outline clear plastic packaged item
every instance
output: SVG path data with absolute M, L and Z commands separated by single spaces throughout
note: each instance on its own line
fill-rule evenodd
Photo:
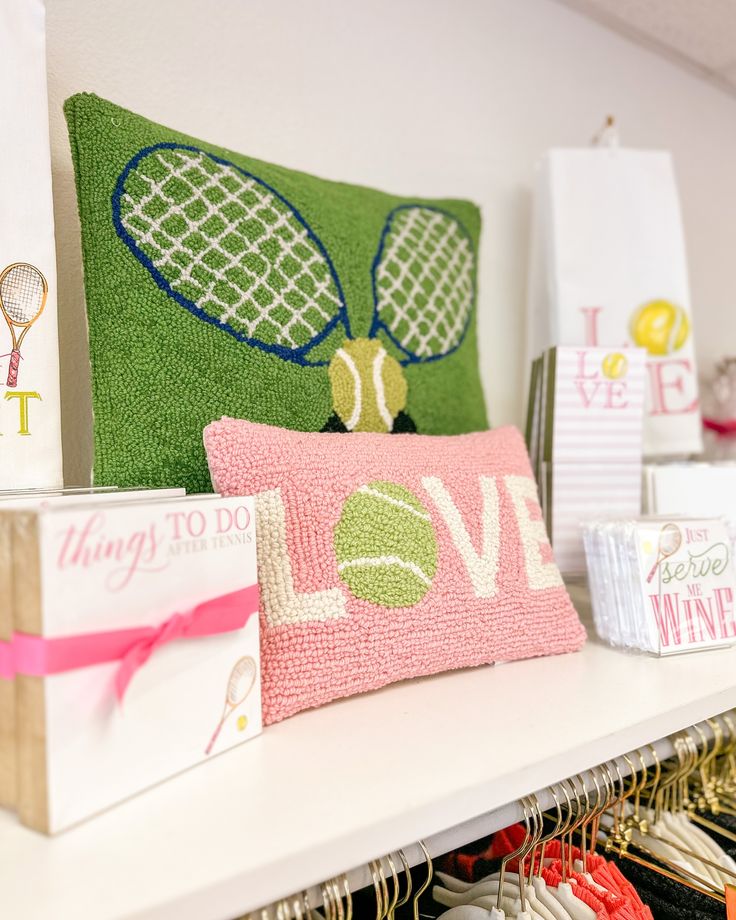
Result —
M 726 521 L 720 518 L 648 518 L 591 521 L 582 525 L 594 623 L 599 637 L 614 646 L 661 656 L 735 644 L 736 640 L 736 620 L 733 612 L 736 586 L 731 539 Z

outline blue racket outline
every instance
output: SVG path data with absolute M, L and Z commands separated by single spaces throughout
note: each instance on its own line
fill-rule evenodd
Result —
M 421 363 L 430 363 L 446 357 L 456 351 L 462 344 L 468 331 L 475 308 L 476 301 L 475 250 L 471 236 L 462 222 L 454 215 L 442 208 L 416 203 L 406 203 L 393 208 L 388 214 L 371 267 L 371 279 L 373 299 L 373 318 L 368 337 L 370 339 L 376 338 L 378 332 L 382 331 L 405 356 L 398 362 L 403 366 Z M 456 344 L 443 352 L 427 356 L 419 356 L 409 350 L 396 338 L 387 324 L 380 316 L 379 301 L 379 292 L 377 284 L 377 273 L 382 261 L 384 249 L 395 218 L 399 212 L 413 209 L 429 211 L 441 214 L 454 222 L 468 241 L 470 251 L 473 258 L 473 281 L 471 299 L 466 320 L 459 338 Z
M 127 164 L 118 178 L 112 197 L 113 222 L 117 233 L 138 261 L 145 267 L 161 290 L 196 317 L 228 333 L 237 340 L 295 363 L 307 366 L 327 366 L 328 361 L 310 362 L 306 354 L 323 341 L 341 323 L 348 338 L 353 339 L 342 286 L 333 263 L 326 248 L 296 207 L 268 183 L 231 162 L 194 146 L 164 142 L 141 149 Z M 286 206 L 303 228 L 326 262 L 337 291 L 340 303 L 338 311 L 316 335 L 303 345 L 294 349 L 275 343 L 267 343 L 249 336 L 206 312 L 193 301 L 177 291 L 158 269 L 150 257 L 141 249 L 136 240 L 123 224 L 121 206 L 126 180 L 142 159 L 160 149 L 185 150 L 204 155 L 220 165 L 233 168 L 247 178 L 256 182 Z
M 195 146 L 162 141 L 141 149 L 127 163 L 118 178 L 112 196 L 113 223 L 117 234 L 133 255 L 143 266 L 163 292 L 197 318 L 227 333 L 237 340 L 260 350 L 301 366 L 322 367 L 328 366 L 330 362 L 326 360 L 311 361 L 307 354 L 324 341 L 339 325 L 343 326 L 347 340 L 354 341 L 346 302 L 341 281 L 327 249 L 296 206 L 267 182 L 230 161 Z M 304 345 L 294 348 L 253 338 L 205 311 L 198 304 L 175 289 L 140 246 L 135 238 L 123 224 L 122 203 L 127 179 L 145 157 L 161 149 L 182 150 L 203 155 L 220 165 L 231 168 L 259 185 L 283 204 L 304 229 L 326 263 L 339 298 L 338 312 Z M 469 329 L 476 304 L 476 254 L 472 239 L 464 224 L 453 214 L 443 208 L 417 203 L 399 204 L 388 213 L 371 266 L 371 283 L 373 303 L 373 315 L 367 339 L 377 339 L 379 331 L 383 333 L 404 356 L 398 362 L 403 366 L 437 361 L 455 352 L 463 343 Z M 473 261 L 473 286 L 467 318 L 458 341 L 450 348 L 440 353 L 427 356 L 419 356 L 407 349 L 395 336 L 380 314 L 377 275 L 394 219 L 401 211 L 418 209 L 442 214 L 455 223 L 468 242 Z

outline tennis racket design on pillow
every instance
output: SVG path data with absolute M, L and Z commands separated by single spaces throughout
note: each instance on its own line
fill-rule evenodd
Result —
M 257 668 L 255 660 L 248 656 L 238 660 L 233 667 L 228 680 L 225 703 L 220 720 L 205 750 L 206 755 L 210 754 L 216 742 L 227 719 L 247 698 L 254 686 L 257 674 Z
M 41 314 L 45 306 L 48 292 L 47 282 L 41 271 L 31 264 L 18 262 L 8 266 L 0 272 L 0 308 L 11 332 L 12 346 L 6 385 L 11 388 L 16 388 L 21 355 L 20 349 L 27 332 Z
M 388 214 L 372 266 L 373 318 L 367 337 L 354 337 L 340 279 L 328 252 L 297 208 L 266 182 L 227 161 L 194 147 L 164 143 L 139 150 L 122 171 L 113 194 L 113 217 L 117 233 L 163 291 L 196 316 L 248 345 L 298 365 L 327 367 L 332 389 L 334 413 L 323 427 L 332 430 L 412 431 L 416 426 L 405 412 L 407 389 L 403 366 L 439 360 L 456 350 L 466 334 L 474 305 L 475 256 L 471 238 L 457 219 L 441 209 L 422 205 L 401 205 Z

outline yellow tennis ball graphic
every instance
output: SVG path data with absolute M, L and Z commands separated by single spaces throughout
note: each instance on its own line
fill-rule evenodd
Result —
M 248 719 L 246 715 L 241 715 L 237 721 L 237 725 L 238 731 L 243 731 L 247 728 L 248 724 Z
M 690 321 L 685 309 L 666 300 L 653 300 L 642 305 L 631 315 L 630 332 L 633 340 L 637 346 L 645 348 L 650 355 L 659 356 L 666 356 L 682 348 L 690 335 Z
M 419 602 L 429 590 L 437 569 L 438 545 L 431 518 L 426 508 L 413 492 L 401 485 L 386 481 L 375 481 L 360 487 L 345 500 L 340 517 L 334 531 L 334 547 L 340 577 L 354 596 L 386 608 L 409 607 Z
M 390 432 L 393 427 L 394 419 L 406 406 L 407 386 L 402 367 L 396 359 L 389 355 L 379 341 L 373 339 L 360 338 L 346 341 L 333 357 L 328 369 L 332 390 L 334 410 L 349 431 Z
M 620 379 L 626 375 L 628 368 L 628 360 L 624 354 L 618 353 L 610 353 L 604 357 L 601 365 L 602 371 L 605 377 L 612 380 Z

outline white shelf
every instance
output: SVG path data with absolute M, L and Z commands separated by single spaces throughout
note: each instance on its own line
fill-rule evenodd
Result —
M 9 813 L 0 816 L 0 915 L 20 920 L 48 920 L 49 916 L 92 920 L 225 920 L 362 864 L 372 858 L 471 819 L 617 755 L 736 706 L 736 648 L 661 660 L 623 654 L 591 643 L 579 654 L 452 673 L 405 683 L 308 712 L 268 729 L 262 737 L 172 780 L 55 839 L 49 840 L 19 826 Z

